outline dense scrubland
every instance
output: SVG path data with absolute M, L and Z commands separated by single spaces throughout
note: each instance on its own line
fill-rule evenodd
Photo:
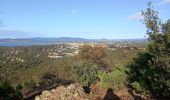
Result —
M 93 74 L 94 72 L 98 70 L 110 72 L 120 66 L 124 66 L 135 56 L 137 52 L 142 51 L 143 51 L 144 47 L 142 42 L 136 48 L 133 43 L 128 45 L 130 46 L 128 47 L 121 48 L 107 49 L 105 48 L 97 45 L 93 47 L 89 45 L 81 46 L 80 51 L 77 55 L 73 56 L 65 56 L 61 58 L 50 58 L 48 57 L 48 53 L 52 52 L 56 52 L 60 50 L 61 45 L 41 46 L 19 47 L 0 47 L 1 55 L 1 63 L 0 67 L 1 73 L 0 75 L 2 79 L 6 79 L 13 87 L 20 87 L 24 93 L 24 91 L 26 92 L 38 86 L 43 86 L 41 87 L 47 88 L 58 85 L 63 84 L 63 85 L 75 82 L 80 82 L 81 79 L 83 84 L 85 80 L 85 79 L 81 78 L 79 81 L 80 76 L 84 76 L 85 73 L 87 76 L 91 76 L 94 82 L 99 79 L 98 78 L 98 72 L 95 72 L 96 77 L 97 78 L 93 79 L 93 75 L 88 74 L 90 73 Z M 82 70 L 84 74 L 79 73 L 81 74 L 79 75 L 74 73 L 81 71 L 79 70 Z M 106 76 L 103 72 L 100 72 L 102 78 Z M 97 67 L 93 69 L 93 65 Z M 86 73 L 86 70 L 89 70 L 89 73 L 88 72 Z M 109 46 L 112 48 L 113 44 Z M 79 68 L 74 68 L 74 66 L 76 67 L 77 66 Z M 67 50 L 67 52 L 71 52 L 69 51 Z M 84 68 L 82 64 L 84 64 Z
M 78 54 L 73 56 L 63 56 L 65 57 L 55 59 L 47 57 L 49 52 L 53 52 L 53 50 L 57 50 L 57 46 L 46 46 L 24 47 L 1 47 L 1 62 L 0 68 L 1 72 L 0 76 L 2 81 L 0 84 L 0 92 L 2 99 L 11 98 L 23 98 L 19 91 L 24 91 L 27 89 L 32 89 L 39 86 L 46 88 L 51 88 L 52 86 L 65 85 L 72 83 L 80 83 L 83 87 L 90 88 L 91 85 L 98 83 L 104 88 L 109 89 L 113 89 L 114 92 L 119 91 L 123 89 L 127 89 L 138 95 L 142 99 L 168 99 L 170 96 L 170 19 L 166 22 L 161 22 L 158 16 L 158 12 L 153 10 L 151 3 L 148 3 L 148 7 L 146 11 L 141 11 L 144 18 L 143 22 L 147 29 L 146 33 L 148 36 L 148 42 L 145 50 L 142 43 L 141 48 L 137 47 L 130 48 L 132 47 L 130 46 L 122 48 L 111 49 L 105 46 L 101 45 L 87 45 L 81 46 Z M 10 97 L 9 95 L 7 98 L 8 93 L 14 94 Z M 56 48 L 54 49 L 48 49 L 50 48 Z M 14 61 L 13 56 L 15 59 Z M 12 91 L 5 91 L 10 90 Z
M 56 50 L 56 45 L 54 46 L 49 46 L 21 47 L 0 47 L 1 55 L 1 69 L 0 67 L 1 73 L 1 77 L 2 77 L 10 81 L 10 83 L 14 86 L 18 84 L 18 83 L 22 83 L 26 81 L 30 81 L 32 80 L 38 84 L 43 76 L 44 75 L 50 74 L 54 74 L 55 76 L 60 78 L 64 80 L 73 80 L 73 77 L 72 77 L 70 68 L 73 63 L 80 60 L 79 55 L 77 56 L 67 56 L 60 58 L 54 59 L 56 58 L 51 58 L 47 57 L 49 52 L 51 52 L 50 50 L 53 50 L 52 52 L 56 52 L 54 50 Z M 140 50 L 136 49 L 126 48 L 118 48 L 115 50 L 106 50 L 102 52 L 105 53 L 103 58 L 102 59 L 103 62 L 107 63 L 107 67 L 111 69 L 115 67 L 117 65 L 124 65 Z M 94 51 L 93 52 L 95 53 L 99 54 L 98 53 Z M 87 51 L 90 49 L 89 47 Z M 100 51 L 100 48 L 96 48 L 99 49 Z

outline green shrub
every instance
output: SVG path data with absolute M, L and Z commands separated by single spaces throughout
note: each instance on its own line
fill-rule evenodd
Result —
M 24 88 L 23 87 L 21 83 L 18 83 L 16 86 L 16 90 L 20 90 Z
M 51 72 L 47 72 L 42 75 L 42 76 L 39 84 L 43 86 L 46 86 L 47 87 L 52 85 L 56 83 L 58 79 L 56 75 L 54 74 L 51 73 L 53 72 L 49 73 Z
M 36 83 L 32 80 L 28 81 L 25 81 L 23 84 L 23 88 L 34 88 L 36 85 Z
M 126 77 L 125 70 L 127 69 L 122 66 L 117 66 L 119 67 L 114 68 L 112 72 L 108 73 L 100 71 L 98 75 L 100 79 L 100 83 L 103 87 L 108 88 L 113 88 L 111 89 L 118 91 L 116 90 L 120 90 L 124 88 L 125 88 L 125 86 Z
M 1 80 L 0 85 L 0 100 L 21 100 L 22 98 L 22 94 L 18 91 L 13 88 L 7 81 L 3 81 L 3 83 Z
M 170 80 L 168 78 L 169 74 L 170 76 L 169 72 L 168 72 L 163 69 L 161 69 L 154 64 L 153 55 L 147 52 L 142 52 L 144 53 L 139 53 L 136 58 L 135 57 L 133 61 L 129 66 L 130 70 L 129 71 L 129 86 L 130 86 L 137 91 L 143 92 L 144 94 L 149 93 L 156 96 L 168 96 L 170 92 Z
M 134 82 L 129 85 L 133 86 L 131 87 L 137 90 L 139 92 L 141 92 L 145 95 L 149 94 L 149 90 L 148 92 L 144 87 L 143 89 L 143 85 L 142 87 L 140 83 L 135 81 L 136 82 Z
M 87 61 L 82 61 L 74 63 L 71 67 L 72 73 L 73 73 L 75 78 L 77 82 L 79 82 L 85 86 L 89 86 L 91 83 L 95 83 L 98 78 L 97 73 L 98 69 L 97 65 L 91 62 Z

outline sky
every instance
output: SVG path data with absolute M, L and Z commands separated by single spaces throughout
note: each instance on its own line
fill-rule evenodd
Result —
M 91 39 L 124 39 L 141 38 L 145 38 L 145 29 L 144 25 L 140 21 L 142 18 L 140 14 L 141 10 L 145 10 L 147 6 L 146 5 L 149 1 L 153 2 L 154 9 L 158 10 L 160 12 L 159 15 L 163 22 L 170 18 L 170 0 L 0 0 L 0 21 L 2 22 L 0 26 L 0 38 L 21 38 L 44 37 L 75 37 Z

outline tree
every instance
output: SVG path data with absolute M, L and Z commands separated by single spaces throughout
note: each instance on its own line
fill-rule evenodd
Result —
M 148 5 L 148 7 L 146 11 L 142 11 L 142 14 L 144 18 L 143 22 L 145 25 L 147 29 L 146 33 L 148 36 L 149 43 L 147 51 L 143 53 L 139 53 L 138 55 L 134 60 L 129 66 L 130 68 L 130 73 L 129 71 L 130 77 L 130 85 L 137 90 L 140 91 L 148 93 L 150 93 L 156 97 L 161 96 L 167 97 L 170 96 L 170 20 L 164 23 L 161 22 L 158 16 L 158 12 L 154 10 L 151 4 L 151 2 L 149 2 Z M 136 88 L 134 87 L 139 87 L 141 88 Z M 139 86 L 134 86 L 137 85 Z
M 108 68 L 107 64 L 104 63 L 103 58 L 106 56 L 105 51 L 106 49 L 104 47 L 100 46 L 95 46 L 85 45 L 81 47 L 79 53 L 78 54 L 78 58 L 81 60 L 86 60 L 96 64 L 97 66 L 104 70 L 108 70 L 108 69 L 107 66 Z
M 160 27 L 161 23 L 159 18 L 158 15 L 159 12 L 154 10 L 153 9 L 152 3 L 150 2 L 148 2 L 147 5 L 148 7 L 146 11 L 142 11 L 142 16 L 144 17 L 143 22 L 143 23 L 146 27 L 147 28 L 146 33 L 149 37 L 148 39 L 151 41 L 153 41 L 157 39 L 156 37 L 159 33 L 160 31 Z

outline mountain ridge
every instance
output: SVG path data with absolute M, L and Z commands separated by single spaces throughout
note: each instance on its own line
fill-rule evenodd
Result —
M 145 42 L 144 39 L 145 38 L 131 39 L 87 39 L 83 38 L 67 37 L 51 38 L 33 37 L 35 38 L 22 38 L 14 39 L 8 38 L 4 39 L 0 39 L 0 46 L 24 46 L 39 45 L 51 44 L 66 43 L 81 43 L 96 42 L 94 43 L 102 42 L 106 43 L 117 42 Z

